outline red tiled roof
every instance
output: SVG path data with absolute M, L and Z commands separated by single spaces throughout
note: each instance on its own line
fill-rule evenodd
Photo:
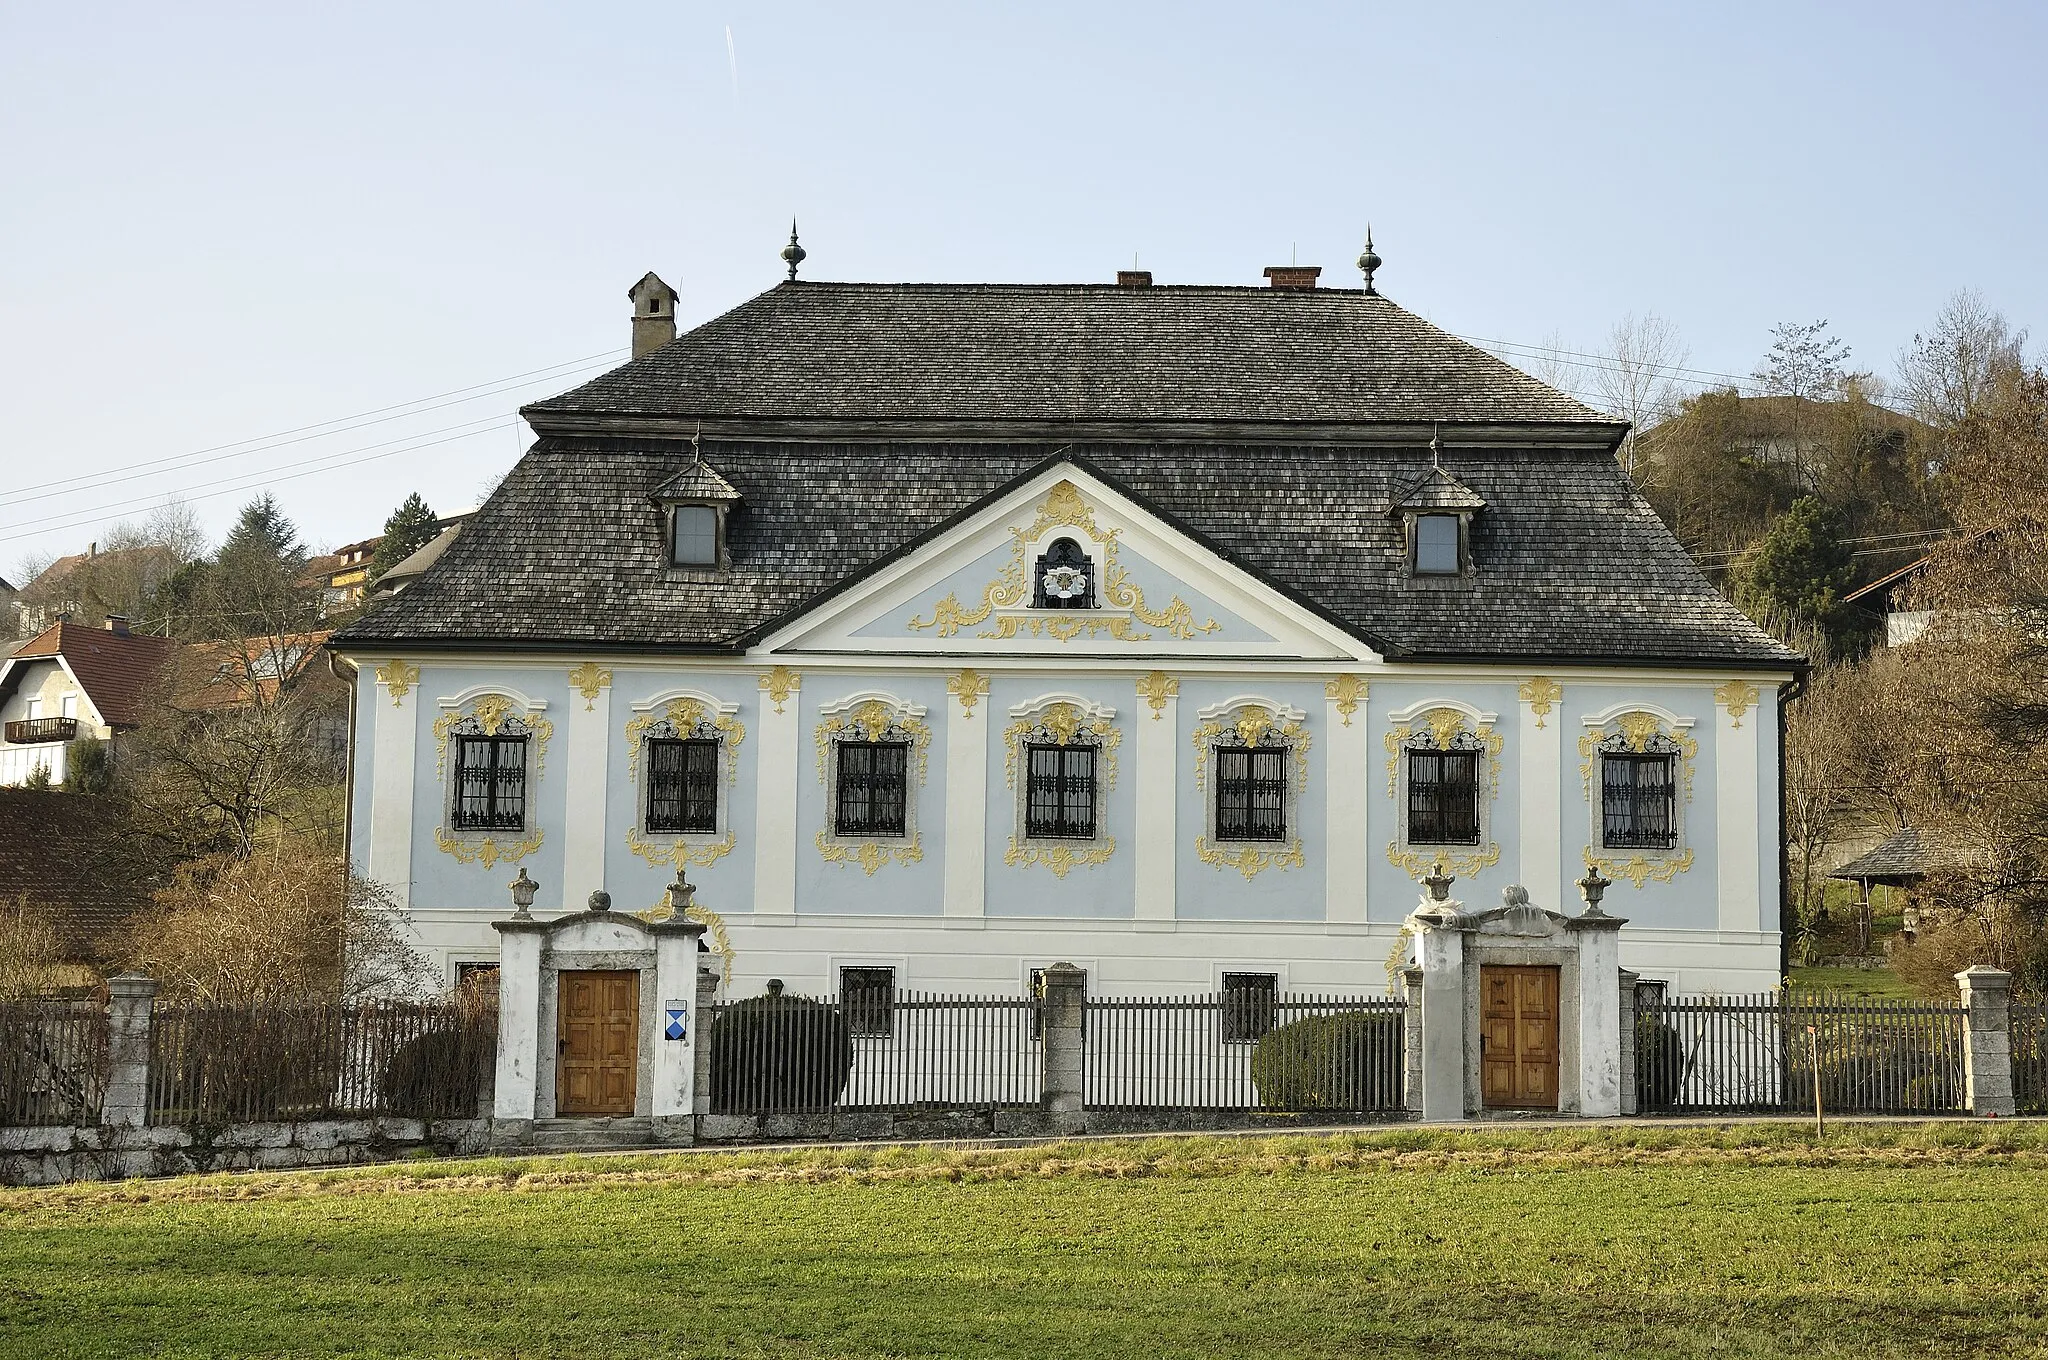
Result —
M 171 640 L 130 633 L 125 634 L 65 621 L 50 626 L 13 654 L 12 661 L 61 656 L 87 694 L 102 719 L 110 725 L 131 726 L 140 722 L 149 691 L 178 645 Z
M 299 676 L 317 658 L 332 630 L 187 645 L 180 660 L 177 696 L 179 704 L 190 709 L 219 709 L 241 705 L 259 697 L 267 702 L 287 683 Z M 269 664 L 274 653 L 281 664 Z

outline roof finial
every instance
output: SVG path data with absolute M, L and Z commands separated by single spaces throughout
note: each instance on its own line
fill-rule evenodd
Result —
M 701 418 L 696 423 L 696 428 L 692 438 L 693 465 L 702 465 L 701 446 Z
M 1430 446 L 1433 468 L 1441 470 L 1441 448 L 1438 431 L 1438 423 L 1432 422 L 1432 438 Z
M 1370 225 L 1368 224 L 1367 238 L 1364 249 L 1356 262 L 1364 277 L 1364 293 L 1377 296 L 1373 275 L 1383 262 L 1374 250 Z
M 791 233 L 788 244 L 780 251 L 780 258 L 785 261 L 788 267 L 788 279 L 793 282 L 797 277 L 798 266 L 806 257 L 807 253 L 798 242 L 797 225 L 796 220 L 793 216 Z

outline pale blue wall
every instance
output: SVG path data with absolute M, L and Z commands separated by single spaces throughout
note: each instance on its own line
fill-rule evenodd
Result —
M 982 703 L 990 721 L 982 731 L 988 746 L 988 821 L 986 839 L 986 912 L 992 916 L 1127 918 L 1134 915 L 1136 746 L 1133 707 L 1140 704 L 1129 676 L 1097 675 L 1070 677 L 1002 674 L 992 680 L 990 695 Z M 1109 831 L 1117 843 L 1112 857 L 1102 865 L 1073 868 L 1062 879 L 1042 864 L 1007 865 L 1004 858 L 1017 825 L 1017 791 L 1008 783 L 1008 753 L 1003 733 L 1013 721 L 1009 709 L 1051 692 L 1072 693 L 1112 709 L 1121 739 L 1116 753 L 1119 771 L 1117 784 L 1104 798 Z

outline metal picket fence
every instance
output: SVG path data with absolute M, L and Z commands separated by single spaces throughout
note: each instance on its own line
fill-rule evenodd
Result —
M 1084 1098 L 1088 1108 L 1389 1113 L 1403 1110 L 1405 1004 L 1397 998 L 1225 993 L 1175 998 L 1089 998 L 1085 1006 Z
M 1032 999 L 881 991 L 828 1001 L 778 993 L 711 1005 L 700 1021 L 710 1049 L 710 1110 L 717 1115 L 829 1111 L 984 1110 L 1037 1104 L 1041 1093 L 1038 1043 L 1039 1004 Z
M 383 1002 L 252 1006 L 158 1005 L 152 1021 L 148 1119 L 158 1124 L 272 1121 L 347 1116 L 474 1118 L 487 1101 L 495 1070 L 496 1009 L 471 1000 L 442 1003 Z
M 40 999 L 0 1003 L 0 1126 L 47 1125 L 90 1125 L 99 1123 L 108 1063 L 108 1018 L 104 1004 L 90 1000 Z
M 1836 994 L 1783 991 L 1748 995 L 1667 996 L 1655 986 L 1637 990 L 1636 1072 L 1638 1108 L 1642 1113 L 1811 1112 L 1817 1095 L 1826 1111 L 1848 1113 L 1941 1113 L 1964 1109 L 1964 1007 L 1958 1002 L 1867 998 Z
M 2038 1000 L 2015 1000 L 2010 1004 L 2009 1025 L 2012 1081 L 2017 1109 L 2022 1113 L 2048 1114 L 2048 1007 Z

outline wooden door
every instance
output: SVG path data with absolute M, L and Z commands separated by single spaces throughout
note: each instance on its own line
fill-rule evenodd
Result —
M 639 1008 L 637 971 L 565 971 L 559 974 L 558 1015 L 557 1114 L 633 1115 L 635 1105 Z
M 1559 1077 L 1559 968 L 1552 966 L 1481 966 L 1482 1099 L 1485 1107 L 1557 1109 Z

